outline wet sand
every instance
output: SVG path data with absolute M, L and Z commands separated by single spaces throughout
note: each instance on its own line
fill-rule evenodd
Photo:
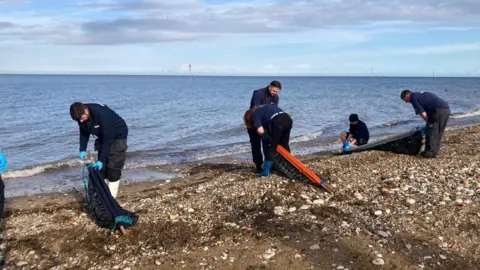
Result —
M 0 247 L 5 256 L 9 269 L 450 269 L 480 269 L 480 178 L 478 142 L 480 138 L 480 126 L 446 132 L 441 155 L 436 160 L 375 151 L 335 157 L 310 155 L 297 157 L 318 174 L 326 177 L 335 194 L 329 194 L 315 187 L 274 174 L 267 178 L 255 177 L 250 163 L 218 164 L 208 163 L 176 169 L 186 177 L 166 183 L 152 181 L 121 186 L 118 201 L 126 210 L 138 212 L 140 221 L 125 235 L 99 228 L 89 219 L 82 207 L 83 194 L 79 193 L 51 194 L 12 198 L 8 200 L 3 244 Z

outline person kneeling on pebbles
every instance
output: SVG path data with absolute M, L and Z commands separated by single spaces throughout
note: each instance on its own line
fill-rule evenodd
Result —
M 350 125 L 349 132 L 343 131 L 340 136 L 340 139 L 343 145 L 343 151 L 346 151 L 355 145 L 360 146 L 368 143 L 369 139 L 369 131 L 367 126 L 364 122 L 359 119 L 357 114 L 350 114 L 349 119 Z
M 122 170 L 124 166 L 126 158 L 128 128 L 124 120 L 114 111 L 107 106 L 102 104 L 95 104 L 91 103 L 85 104 L 78 102 L 74 102 L 70 107 L 70 113 L 73 120 L 78 122 L 80 133 L 80 149 L 79 158 L 82 159 L 87 156 L 86 149 L 90 134 L 97 137 L 95 141 L 95 151 L 98 151 L 98 159 L 93 167 L 101 171 L 104 178 L 110 190 L 112 197 L 116 198 L 118 191 Z
M 261 106 L 256 106 L 250 109 L 245 113 L 244 120 L 247 128 L 252 128 L 256 130 L 258 134 L 266 139 L 268 145 L 267 148 L 267 153 L 265 153 L 265 161 L 263 169 L 257 176 L 269 176 L 273 163 L 274 158 L 278 154 L 276 150 L 279 144 L 285 148 L 289 153 L 290 151 L 289 145 L 290 133 L 292 128 L 293 122 L 290 116 L 276 105 L 270 104 L 266 104 Z

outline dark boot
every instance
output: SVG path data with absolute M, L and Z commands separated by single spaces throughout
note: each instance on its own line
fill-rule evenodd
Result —
M 263 170 L 262 164 L 256 164 L 256 169 L 255 173 L 261 173 Z
M 270 161 L 266 160 L 264 166 L 264 167 L 262 172 L 257 174 L 257 176 L 268 176 L 270 175 L 270 171 L 272 167 L 273 164 L 272 161 Z

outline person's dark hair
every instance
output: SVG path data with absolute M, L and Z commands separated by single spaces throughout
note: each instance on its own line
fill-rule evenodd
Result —
M 355 122 L 359 120 L 358 115 L 356 114 L 351 114 L 349 117 L 349 121 L 351 122 Z
M 402 100 L 403 99 L 407 96 L 407 95 L 412 93 L 410 90 L 406 89 L 402 91 L 400 96 Z
M 79 121 L 82 115 L 85 113 L 86 105 L 80 102 L 75 102 L 71 104 L 70 109 L 70 113 L 72 120 L 77 121 Z
M 280 82 L 275 80 L 273 81 L 269 84 L 270 86 L 279 88 L 281 90 L 282 87 Z

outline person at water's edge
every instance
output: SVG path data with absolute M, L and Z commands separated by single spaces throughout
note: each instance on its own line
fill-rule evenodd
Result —
M 278 154 L 277 147 L 279 144 L 285 148 L 289 153 L 290 151 L 289 142 L 290 134 L 293 124 L 291 117 L 277 106 L 273 104 L 267 104 L 260 106 L 256 106 L 246 112 L 244 118 L 247 127 L 255 129 L 258 134 L 266 139 L 268 147 L 263 170 L 256 174 L 259 176 L 269 176 L 273 165 L 273 161 Z
M 425 151 L 420 154 L 423 156 L 429 158 L 434 158 L 439 154 L 441 146 L 441 142 L 450 114 L 449 104 L 444 100 L 430 92 L 412 92 L 407 89 L 402 91 L 400 97 L 407 103 L 411 103 L 414 109 L 416 114 L 421 116 L 427 124 L 426 125 L 426 130 Z
M 360 146 L 368 143 L 369 139 L 369 131 L 367 126 L 364 122 L 360 120 L 357 114 L 351 114 L 349 117 L 350 126 L 348 132 L 344 131 L 342 131 L 340 138 L 343 144 L 347 143 L 348 142 L 350 146 L 355 145 Z
M 118 192 L 119 183 L 126 158 L 128 128 L 124 120 L 114 111 L 104 104 L 92 104 L 94 103 L 85 104 L 78 102 L 74 102 L 70 108 L 70 113 L 73 120 L 78 122 L 80 134 L 80 149 L 79 158 L 82 159 L 87 156 L 86 150 L 90 134 L 97 138 L 94 146 L 96 152 L 98 149 L 98 159 L 94 166 L 100 170 L 105 180 L 109 187 L 111 194 L 115 199 Z
M 272 81 L 267 87 L 258 89 L 253 92 L 250 104 L 250 110 L 255 106 L 260 106 L 266 104 L 274 104 L 278 106 L 279 102 L 279 96 L 278 94 L 282 87 L 281 83 L 278 81 Z M 257 173 L 263 171 L 263 164 L 262 145 L 263 147 L 263 151 L 265 155 L 265 159 L 267 159 L 267 144 L 265 140 L 259 135 L 255 129 L 251 128 L 247 128 L 251 146 L 252 157 L 255 164 Z

